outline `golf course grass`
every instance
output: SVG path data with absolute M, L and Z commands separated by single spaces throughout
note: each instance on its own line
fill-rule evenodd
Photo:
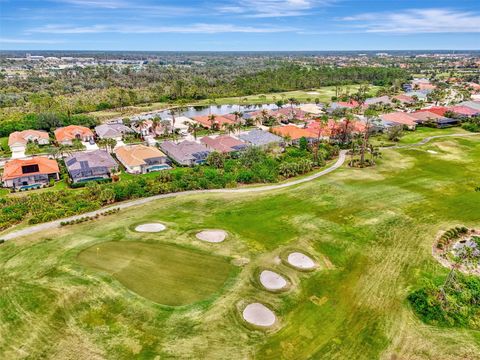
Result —
M 154 244 L 138 242 L 106 242 L 88 248 L 80 253 L 78 257 L 81 264 L 110 274 L 125 286 L 140 295 L 157 303 L 174 306 L 190 304 L 207 298 L 221 289 L 233 267 L 224 258 L 181 248 L 177 246 L 165 244 Z
M 416 316 L 406 297 L 421 286 L 426 278 L 440 283 L 449 272 L 432 257 L 432 245 L 438 232 L 460 225 L 472 228 L 480 228 L 480 193 L 474 190 L 480 183 L 480 137 L 436 139 L 422 147 L 383 150 L 376 167 L 354 170 L 345 166 L 326 176 L 294 187 L 259 193 L 218 193 L 190 195 L 164 199 L 121 211 L 113 217 L 104 217 L 91 222 L 51 230 L 6 242 L 0 248 L 0 358 L 97 359 L 406 359 L 480 359 L 480 332 L 467 329 L 426 325 Z M 256 329 L 246 324 L 241 313 L 249 303 L 261 303 L 275 314 L 277 320 L 273 328 Z M 281 292 L 270 292 L 259 283 L 258 274 L 266 268 L 288 278 L 288 290 Z M 281 260 L 294 250 L 312 256 L 317 266 L 313 272 L 298 271 Z M 205 229 L 222 229 L 229 233 L 228 240 L 218 244 L 198 241 L 195 235 Z M 166 224 L 166 231 L 154 234 L 133 232 L 135 224 L 159 222 Z M 168 300 L 162 292 L 153 288 L 157 285 L 182 293 L 182 306 L 163 306 Z M 195 279 L 198 267 L 204 275 L 215 279 Z M 131 259 L 127 269 L 114 272 Z

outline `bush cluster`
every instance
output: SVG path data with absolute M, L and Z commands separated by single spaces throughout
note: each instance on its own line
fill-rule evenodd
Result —
M 440 249 L 444 249 L 451 241 L 452 240 L 456 239 L 465 234 L 469 232 L 468 228 L 467 228 L 463 226 L 459 227 L 455 227 L 448 230 L 442 235 L 437 244 L 437 248 Z
M 101 216 L 106 216 L 117 213 L 121 210 L 118 208 L 114 208 L 93 216 L 87 216 L 76 219 L 75 220 L 65 221 L 60 222 L 60 226 L 64 226 L 77 224 L 81 223 L 98 219 Z
M 408 296 L 408 300 L 419 317 L 425 322 L 432 325 L 448 326 L 453 327 L 461 327 L 480 330 L 480 278 L 473 276 L 467 276 L 457 273 L 455 284 L 446 288 L 435 284 L 427 280 L 423 287 L 415 291 Z

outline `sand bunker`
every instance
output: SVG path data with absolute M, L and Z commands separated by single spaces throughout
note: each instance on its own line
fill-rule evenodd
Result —
M 428 153 L 434 154 L 438 154 L 438 152 L 433 150 L 427 150 Z
M 319 92 L 315 91 L 310 91 L 312 92 L 307 92 L 308 95 L 319 95 Z
M 197 239 L 208 242 L 213 243 L 219 243 L 224 241 L 227 236 L 226 232 L 222 230 L 205 230 L 196 234 Z
M 140 232 L 149 232 L 151 233 L 160 232 L 166 229 L 166 226 L 160 223 L 145 223 L 147 224 L 142 224 L 137 226 L 135 229 L 135 231 Z
M 279 274 L 275 272 L 267 270 L 265 270 L 261 272 L 260 277 L 260 281 L 261 283 L 266 289 L 271 290 L 279 290 L 284 288 L 287 284 L 287 282 L 284 277 L 283 277 Z
M 305 270 L 309 270 L 314 268 L 315 267 L 315 263 L 311 258 L 304 254 L 298 252 L 294 252 L 289 254 L 287 260 L 289 264 L 297 268 Z
M 276 317 L 274 313 L 264 305 L 260 303 L 252 303 L 245 308 L 243 312 L 243 316 L 244 320 L 251 324 L 256 325 L 254 326 L 268 327 L 272 326 L 276 321 Z

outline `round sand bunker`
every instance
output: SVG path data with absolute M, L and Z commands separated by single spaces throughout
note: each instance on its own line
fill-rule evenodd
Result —
M 140 232 L 149 232 L 151 233 L 160 232 L 166 229 L 166 226 L 160 223 L 145 223 L 147 224 L 142 224 L 137 226 L 135 229 L 135 231 Z
M 222 230 L 205 230 L 196 234 L 197 239 L 208 242 L 213 243 L 219 243 L 224 241 L 227 236 L 226 232 Z
M 274 313 L 264 305 L 260 303 L 252 303 L 245 308 L 243 312 L 243 316 L 244 320 L 253 325 L 258 326 L 265 327 L 269 327 L 273 325 L 276 321 L 276 317 Z
M 308 256 L 302 253 L 298 252 L 294 252 L 289 254 L 287 260 L 289 264 L 299 269 L 306 270 L 310 270 L 314 268 L 315 266 L 315 262 Z
M 279 274 L 275 272 L 267 270 L 265 270 L 261 272 L 260 277 L 260 281 L 261 283 L 266 289 L 271 290 L 279 290 L 284 288 L 287 284 L 287 282 L 284 277 L 283 277 Z

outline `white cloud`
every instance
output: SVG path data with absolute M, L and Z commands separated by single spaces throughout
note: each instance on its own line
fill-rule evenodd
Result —
M 357 30 L 369 33 L 396 33 L 400 34 L 423 33 L 475 33 L 480 32 L 480 14 L 478 13 L 445 9 L 411 9 L 402 12 L 368 13 L 347 17 L 340 19 L 352 24 Z
M 57 40 L 52 40 L 32 39 L 12 38 L 0 38 L 0 44 L 55 44 L 62 43 L 65 41 Z
M 221 13 L 238 14 L 248 17 L 256 17 L 260 18 L 273 17 L 306 16 L 317 7 L 329 4 L 336 0 L 236 0 L 218 8 Z
M 55 0 L 55 2 L 63 3 L 64 4 L 68 4 L 85 7 L 103 8 L 110 9 L 114 9 L 127 7 L 129 4 L 122 0 Z
M 266 27 L 240 26 L 229 24 L 212 24 L 198 23 L 196 24 L 177 26 L 140 26 L 134 25 L 98 25 L 80 26 L 58 25 L 52 24 L 37 28 L 31 29 L 28 32 L 37 33 L 64 34 L 108 33 L 128 33 L 133 34 L 156 33 L 201 33 L 205 34 L 224 33 L 274 33 L 281 32 L 294 31 L 297 29 L 286 27 L 274 27 L 276 26 Z

